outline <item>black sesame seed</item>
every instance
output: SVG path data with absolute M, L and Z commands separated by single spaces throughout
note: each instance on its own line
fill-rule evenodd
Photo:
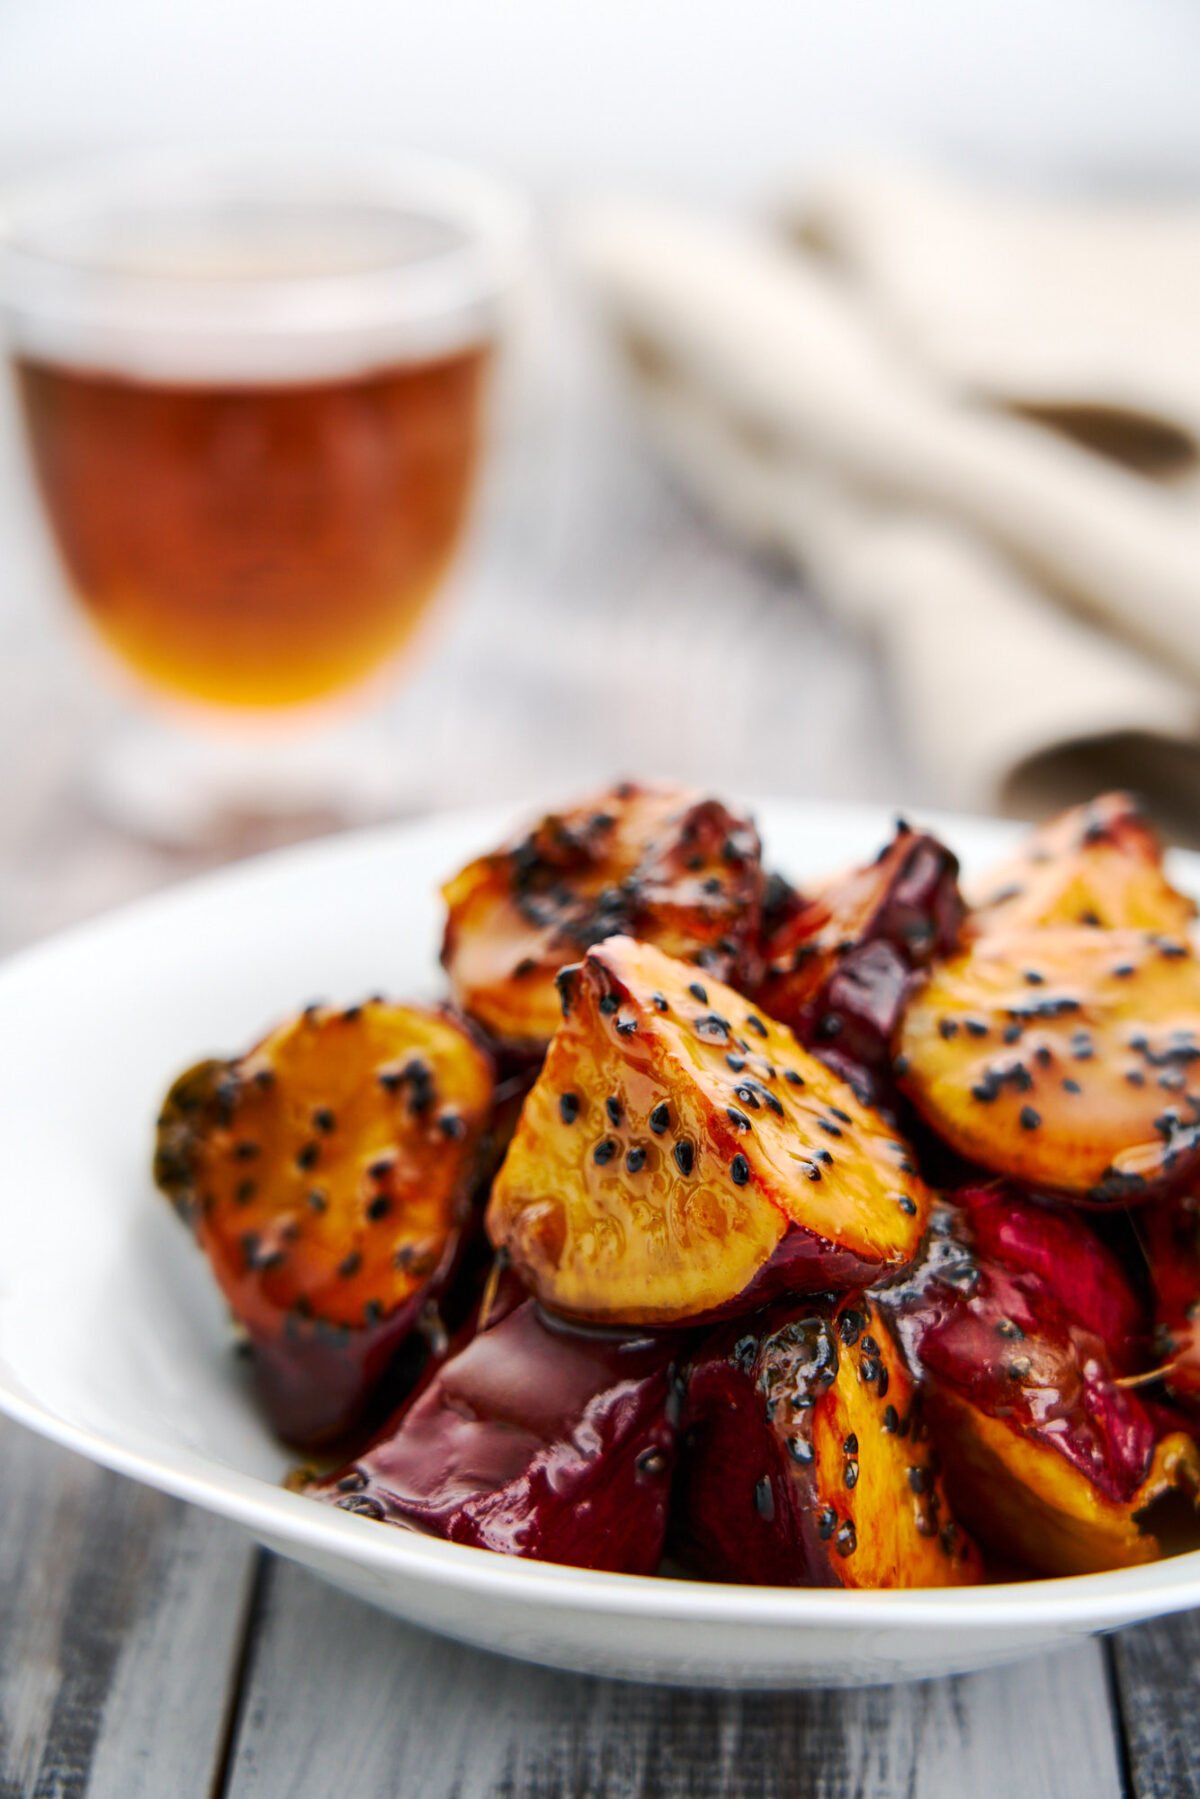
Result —
M 622 1119 L 622 1103 L 617 1095 L 609 1095 L 605 1102 L 605 1107 L 610 1123 L 614 1126 L 619 1126 Z
M 312 1188 L 307 1195 L 307 1203 L 311 1210 L 319 1214 L 327 1210 L 328 1204 L 328 1197 L 321 1188 Z
M 367 1166 L 367 1173 L 370 1178 L 376 1181 L 384 1180 L 391 1171 L 393 1164 L 393 1158 L 389 1156 L 383 1156 L 375 1159 Z
M 338 1266 L 338 1274 L 344 1278 L 351 1278 L 358 1273 L 361 1268 L 362 1262 L 361 1254 L 357 1251 L 352 1251 L 344 1258 Z
M 841 1138 L 843 1133 L 839 1125 L 828 1119 L 822 1117 L 817 1119 L 817 1124 L 827 1135 L 837 1138 Z
M 296 1160 L 297 1167 L 303 1171 L 309 1171 L 316 1166 L 319 1159 L 319 1145 L 315 1142 L 309 1142 L 303 1146 L 297 1155 Z
M 856 1433 L 850 1432 L 844 1440 L 843 1445 L 843 1451 L 846 1456 L 854 1457 L 858 1455 L 859 1451 L 859 1445 Z
M 335 1502 L 338 1509 L 369 1518 L 376 1521 L 381 1521 L 385 1515 L 383 1504 L 379 1500 L 368 1494 L 352 1494 Z
M 905 1055 L 901 1054 L 896 1057 L 893 1062 L 893 1072 L 898 1078 L 902 1078 L 907 1074 L 910 1065 L 909 1058 Z
M 754 1032 L 761 1038 L 766 1039 L 768 1035 L 767 1029 L 762 1020 L 756 1015 L 751 1014 L 746 1017 L 746 1028 Z
M 379 1084 L 385 1091 L 395 1094 L 402 1086 L 405 1079 L 399 1070 L 391 1069 L 383 1069 L 378 1072 L 376 1077 Z
M 748 1183 L 750 1176 L 750 1166 L 745 1156 L 739 1154 L 734 1156 L 730 1166 L 730 1175 L 735 1185 L 743 1186 Z
M 368 1218 L 374 1222 L 378 1222 L 388 1215 L 391 1209 L 391 1197 L 385 1193 L 378 1193 L 368 1203 L 366 1210 Z
M 652 1003 L 657 1011 L 664 1013 L 669 1010 L 668 1003 L 664 995 L 660 992 L 655 991 L 652 995 Z
M 856 1550 L 857 1542 L 855 1527 L 852 1521 L 846 1520 L 838 1531 L 835 1541 L 838 1552 L 843 1558 L 847 1558 Z
M 705 1006 L 708 1002 L 708 996 L 705 988 L 700 982 L 694 982 L 689 984 L 688 992 L 701 1004 Z
M 619 1001 L 616 995 L 607 992 L 599 1001 L 599 1010 L 603 1016 L 611 1016 L 618 1009 Z
M 747 1115 L 737 1107 L 729 1106 L 726 1109 L 726 1114 L 732 1124 L 740 1131 L 749 1131 L 751 1127 L 751 1122 Z
M 988 1026 L 986 1021 L 971 1017 L 964 1020 L 964 1027 L 969 1035 L 978 1039 L 986 1037 L 988 1033 Z
M 1063 1078 L 1061 1085 L 1063 1090 L 1069 1093 L 1078 1094 L 1082 1090 L 1079 1083 L 1071 1078 Z
M 669 1128 L 670 1120 L 670 1109 L 666 1101 L 655 1106 L 649 1116 L 649 1128 L 656 1135 L 662 1135 Z
M 1145 1076 L 1142 1071 L 1136 1068 L 1132 1068 L 1124 1071 L 1124 1079 L 1129 1085 L 1140 1088 L 1145 1086 Z
M 669 1466 L 667 1455 L 661 1450 L 652 1448 L 642 1452 L 637 1458 L 635 1466 L 638 1473 L 645 1476 L 656 1478 L 664 1474 Z
M 848 1347 L 853 1346 L 857 1341 L 864 1327 L 864 1320 L 860 1312 L 851 1309 L 844 1312 L 838 1322 L 838 1328 L 841 1341 Z
M 243 1139 L 234 1144 L 233 1149 L 234 1160 L 243 1161 L 253 1160 L 260 1155 L 260 1146 L 257 1142 Z
M 821 1540 L 827 1541 L 833 1536 L 838 1520 L 836 1511 L 832 1508 L 825 1508 L 818 1518 L 818 1534 Z
M 761 1517 L 768 1520 L 773 1518 L 775 1510 L 773 1493 L 769 1479 L 763 1476 L 756 1484 L 754 1495 L 755 1508 Z
M 466 1124 L 461 1115 L 452 1111 L 442 1113 L 438 1120 L 438 1128 L 443 1136 L 452 1141 L 460 1141 L 466 1136 Z
M 814 1448 L 810 1440 L 802 1436 L 795 1436 L 788 1439 L 787 1444 L 788 1451 L 792 1459 L 799 1464 L 806 1466 L 811 1464 L 815 1457 Z
M 636 1034 L 637 1028 L 636 1018 L 622 1018 L 617 1020 L 616 1027 L 618 1034 L 625 1036 Z
M 613 1137 L 605 1137 L 595 1147 L 593 1153 L 593 1162 L 598 1165 L 605 1165 L 617 1154 L 619 1146 Z
M 580 1100 L 578 1094 L 572 1091 L 567 1091 L 560 1096 L 559 1105 L 560 1116 L 564 1124 L 571 1125 L 576 1121 L 580 1110 Z
M 921 1466 L 910 1466 L 907 1471 L 908 1484 L 914 1494 L 922 1495 L 927 1492 L 929 1484 L 927 1469 Z
M 238 1183 L 234 1196 L 235 1203 L 239 1205 L 246 1205 L 253 1199 L 257 1190 L 256 1183 L 250 1179 L 245 1179 Z
M 831 1105 L 829 1109 L 831 1116 L 843 1123 L 848 1125 L 853 1122 L 849 1114 L 837 1106 Z
M 849 1459 L 844 1463 L 843 1474 L 844 1484 L 848 1490 L 856 1486 L 859 1476 L 859 1462 L 854 1459 Z
M 882 1426 L 885 1432 L 893 1434 L 898 1430 L 899 1418 L 895 1405 L 889 1403 L 883 1412 Z
M 730 1069 L 735 1073 L 740 1073 L 746 1068 L 746 1057 L 729 1052 L 726 1056 L 726 1062 Z
M 1041 1116 L 1034 1107 L 1027 1105 L 1022 1107 L 1019 1116 L 1019 1122 L 1022 1129 L 1028 1131 L 1033 1131 L 1038 1129 L 1041 1123 Z
M 792 1069 L 786 1069 L 784 1072 L 784 1079 L 791 1085 L 798 1088 L 803 1088 L 805 1085 L 805 1080 L 798 1072 Z
M 329 1107 L 323 1106 L 315 1109 L 312 1115 L 312 1122 L 314 1129 L 323 1134 L 330 1134 L 336 1129 L 336 1118 L 334 1113 Z
M 1034 986 L 1039 986 L 1044 984 L 1044 976 L 1038 971 L 1033 969 L 1029 969 L 1024 972 L 1023 978 L 1027 985 Z
M 1122 979 L 1130 977 L 1136 972 L 1135 965 L 1128 962 L 1125 962 L 1115 965 L 1110 972 L 1114 978 Z
M 646 1161 L 646 1149 L 640 1145 L 629 1148 L 626 1158 L 626 1170 L 632 1174 L 639 1172 L 644 1166 Z
M 694 1145 L 686 1139 L 682 1139 L 674 1145 L 673 1155 L 677 1166 L 684 1176 L 689 1176 L 692 1172 L 694 1161 Z
M 951 1040 L 957 1035 L 959 1027 L 957 1021 L 948 1017 L 944 1017 L 939 1020 L 938 1028 L 940 1036 L 945 1040 Z

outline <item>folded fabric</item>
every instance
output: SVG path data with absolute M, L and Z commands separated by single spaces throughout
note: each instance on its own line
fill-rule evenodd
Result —
M 789 207 L 786 234 L 632 205 L 592 208 L 576 223 L 574 249 L 625 352 L 645 419 L 675 466 L 730 527 L 802 564 L 829 604 L 882 642 L 913 740 L 948 803 L 1040 810 L 1102 780 L 1139 779 L 1188 816 L 1200 790 L 1200 486 L 1188 446 L 1200 428 L 1200 391 L 1169 414 L 1166 357 L 1148 356 L 1140 386 L 1132 349 L 1109 381 L 1086 382 L 1083 356 L 1056 385 L 1051 357 L 1019 356 L 1039 335 L 1032 317 L 991 369 L 970 299 L 985 283 L 978 267 L 939 288 L 924 265 L 956 267 L 956 214 L 941 189 L 910 184 L 928 205 L 895 192 L 881 209 L 870 182 L 815 190 L 809 208 Z M 996 263 L 1005 231 L 1011 247 L 1000 275 L 1014 310 L 1022 308 L 1016 226 L 1004 215 L 1004 232 L 974 234 Z M 1200 222 L 1180 216 L 1168 233 L 1180 278 L 1200 237 Z M 1033 291 L 1052 289 L 1053 232 L 1038 226 Z M 1124 343 L 1121 308 L 1112 305 L 1091 330 L 1092 344 Z M 1096 259 L 1104 232 L 1095 218 L 1080 239 Z M 1081 295 L 1083 254 L 1066 264 Z M 1200 253 L 1193 276 L 1200 302 Z

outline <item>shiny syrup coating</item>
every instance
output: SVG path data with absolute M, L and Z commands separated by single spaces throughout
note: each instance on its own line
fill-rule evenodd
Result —
M 500 1044 L 541 1054 L 560 1018 L 555 976 L 594 942 L 622 931 L 653 942 L 670 954 L 694 962 L 717 977 L 741 984 L 755 973 L 763 886 L 759 837 L 751 820 L 689 790 L 666 785 L 625 782 L 563 812 L 548 815 L 523 837 L 467 865 L 442 888 L 448 911 L 442 957 L 458 1001 Z
M 684 1415 L 684 1446 L 676 1499 L 675 1533 L 680 1556 L 709 1577 L 760 1584 L 865 1587 L 943 1586 L 982 1579 L 980 1556 L 952 1515 L 923 1419 L 920 1399 L 886 1321 L 864 1294 L 838 1300 L 781 1301 L 751 1319 L 720 1327 L 693 1356 Z
M 1140 1526 L 1139 1513 L 1173 1484 L 1191 1485 L 1197 1466 L 1194 1446 L 1182 1435 L 1163 1436 L 1138 1394 L 1117 1384 L 1118 1362 L 1094 1326 L 1103 1323 L 1124 1353 L 1137 1306 L 1132 1293 L 1120 1294 L 1121 1276 L 1081 1219 L 1064 1210 L 1043 1219 L 1036 1202 L 994 1186 L 961 1192 L 955 1205 L 938 1205 L 924 1257 L 904 1280 L 876 1294 L 878 1305 L 893 1319 L 911 1365 L 921 1373 L 930 1423 L 944 1462 L 947 1487 L 958 1514 L 982 1541 L 1008 1560 L 1051 1574 L 1085 1572 L 1150 1560 L 1160 1551 L 1153 1537 Z
M 1099 931 L 1080 925 L 988 934 L 936 969 L 910 1003 L 898 1036 L 897 1075 L 904 1090 L 930 1126 L 964 1157 L 991 1172 L 1096 1205 L 1136 1203 L 1186 1184 L 1200 1164 L 1200 970 L 1190 941 L 1151 931 Z
M 465 1029 L 445 1013 L 372 1001 L 342 1010 L 313 1006 L 282 1025 L 242 1058 L 200 1065 L 175 1082 L 159 1118 L 155 1176 L 203 1247 L 231 1311 L 250 1336 L 259 1383 L 275 1428 L 290 1441 L 308 1445 L 339 1435 L 357 1419 L 393 1354 L 454 1266 L 493 1094 L 490 1059 Z
M 1159 1202 L 1142 1209 L 1136 1217 L 1139 1238 L 1146 1255 L 1151 1278 L 1154 1318 L 1154 1361 L 1166 1369 L 1165 1385 L 1172 1397 L 1184 1404 L 1194 1417 L 1200 1410 L 1200 1206 L 1194 1193 Z
M 669 1337 L 631 1339 L 611 1332 L 570 1332 L 545 1320 L 533 1301 L 525 1300 L 444 1363 L 363 1455 L 308 1491 L 327 1503 L 388 1523 L 506 1554 L 616 1572 L 653 1573 L 661 1558 L 676 1449 L 674 1368 L 678 1347 Z
M 967 928 L 973 934 L 1060 925 L 1186 933 L 1195 914 L 1195 904 L 1171 885 L 1162 869 L 1162 845 L 1130 793 L 1111 792 L 1060 814 L 1026 838 L 1015 853 L 970 882 L 966 892 L 972 908 Z
M 617 936 L 596 947 L 561 982 L 565 1013 L 492 1191 L 487 1214 L 488 1233 L 547 1307 L 565 1314 L 609 1323 L 668 1324 L 748 1309 L 782 1290 L 826 1290 L 860 1285 L 904 1264 L 916 1251 L 930 1200 L 903 1141 L 832 1073 L 736 992 L 648 945 Z
M 769 1014 L 791 1027 L 801 1041 L 847 1079 L 868 1103 L 887 1097 L 890 1087 L 890 1045 L 918 971 L 957 948 L 963 906 L 957 883 L 958 859 L 934 837 L 900 823 L 893 838 L 872 862 L 833 877 L 808 899 L 786 894 L 774 904 L 771 926 L 764 939 L 765 975 L 754 996 Z

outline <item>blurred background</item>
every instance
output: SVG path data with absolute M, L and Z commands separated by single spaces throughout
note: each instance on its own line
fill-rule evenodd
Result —
M 0 414 L 0 952 L 140 890 L 273 843 L 370 818 L 496 798 L 520 808 L 622 772 L 681 777 L 729 791 L 1030 812 L 1099 781 L 1142 780 L 1180 832 L 1191 835 L 1197 656 L 1188 633 L 1197 557 L 1189 396 L 1174 408 L 1173 370 L 1186 364 L 1198 270 L 1200 11 L 1184 0 L 915 0 L 909 5 L 692 0 L 404 4 L 228 0 L 168 7 L 146 0 L 0 0 L 0 206 L 34 175 L 133 150 L 151 166 L 163 147 L 400 145 L 462 159 L 528 193 L 534 222 L 505 356 L 497 369 L 477 499 L 456 566 L 429 606 L 438 629 L 371 710 L 370 756 L 371 780 L 351 794 L 314 781 L 310 804 L 237 806 L 136 829 L 93 790 L 96 752 L 142 704 L 100 667 L 66 588 L 10 389 Z

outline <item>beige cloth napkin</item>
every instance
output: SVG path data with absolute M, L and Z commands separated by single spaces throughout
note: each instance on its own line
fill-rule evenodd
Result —
M 1073 210 L 986 197 L 927 177 L 874 172 L 849 174 L 802 195 L 774 230 L 628 203 L 591 207 L 575 221 L 576 257 L 620 339 L 647 425 L 681 474 L 731 529 L 801 564 L 831 606 L 882 644 L 912 740 L 947 803 L 1035 812 L 1116 780 L 1144 786 L 1174 829 L 1195 837 L 1200 810 L 1200 211 Z

